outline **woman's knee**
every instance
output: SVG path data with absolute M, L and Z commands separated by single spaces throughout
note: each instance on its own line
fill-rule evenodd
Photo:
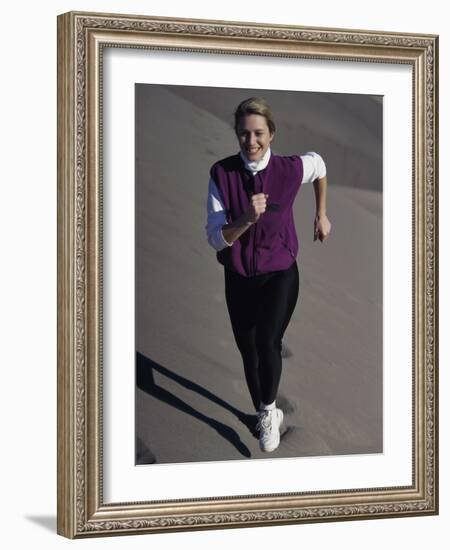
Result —
M 271 336 L 263 335 L 258 337 L 257 336 L 256 345 L 259 357 L 260 356 L 281 355 L 282 343 L 280 338 L 276 336 Z

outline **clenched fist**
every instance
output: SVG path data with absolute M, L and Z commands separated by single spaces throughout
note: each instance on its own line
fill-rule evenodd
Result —
M 252 195 L 251 199 L 251 203 L 246 213 L 246 216 L 249 223 L 253 223 L 257 222 L 260 216 L 266 211 L 268 194 L 260 193 Z
M 321 215 L 316 215 L 314 222 L 314 242 L 318 239 L 322 242 L 328 238 L 331 231 L 331 224 L 327 216 L 325 214 Z

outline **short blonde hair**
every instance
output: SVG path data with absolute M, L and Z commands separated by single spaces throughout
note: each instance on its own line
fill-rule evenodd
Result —
M 241 102 L 235 110 L 234 117 L 235 122 L 234 127 L 235 132 L 237 133 L 239 121 L 245 116 L 251 114 L 257 114 L 262 116 L 266 119 L 267 125 L 271 134 L 274 134 L 276 127 L 271 109 L 267 102 L 262 98 L 258 97 L 251 97 Z

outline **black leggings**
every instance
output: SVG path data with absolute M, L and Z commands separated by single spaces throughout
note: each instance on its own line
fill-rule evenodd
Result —
M 228 310 L 235 339 L 243 360 L 246 380 L 255 409 L 259 410 L 260 402 L 267 404 L 272 403 L 276 397 L 280 380 L 282 367 L 281 351 L 282 339 L 295 307 L 299 292 L 299 275 L 296 260 L 289 269 L 255 276 L 248 278 L 225 268 L 225 293 Z

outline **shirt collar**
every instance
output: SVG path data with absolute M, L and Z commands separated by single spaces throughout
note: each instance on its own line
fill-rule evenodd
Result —
M 252 172 L 257 172 L 264 169 L 268 165 L 271 155 L 271 151 L 270 146 L 264 155 L 260 160 L 256 161 L 249 161 L 245 155 L 241 150 L 240 155 L 244 163 L 246 169 Z

